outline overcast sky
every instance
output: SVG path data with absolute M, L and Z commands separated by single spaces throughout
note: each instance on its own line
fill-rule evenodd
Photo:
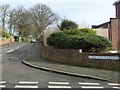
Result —
M 0 4 L 8 4 L 12 7 L 16 8 L 17 7 L 20 5 L 22 5 L 27 8 L 31 7 L 38 3 L 46 4 L 48 6 L 55 12 L 61 17 L 59 18 L 65 18 L 73 20 L 75 22 L 81 26 L 82 24 L 89 25 L 89 26 L 103 23 L 109 21 L 109 18 L 111 18 L 115 17 L 115 6 L 114 8 L 113 3 L 117 0 L 0 0 Z

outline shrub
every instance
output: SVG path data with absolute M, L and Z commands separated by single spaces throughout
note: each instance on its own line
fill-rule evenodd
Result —
M 29 42 L 29 39 L 24 37 L 23 36 L 22 41 L 25 43 Z
M 97 52 L 106 51 L 104 50 L 109 49 L 107 48 L 112 46 L 111 45 L 110 41 L 103 37 L 96 35 L 95 36 L 95 32 L 91 31 L 85 29 L 85 32 L 84 29 L 80 30 L 78 30 L 72 31 L 74 30 L 63 31 L 51 34 L 51 35 L 47 40 L 47 44 L 50 46 L 52 46 L 56 48 L 67 49 L 81 49 L 85 52 Z
M 9 38 L 9 36 L 10 38 L 9 33 L 5 32 L 7 31 L 2 30 L 2 38 L 6 38 L 4 37 Z
M 96 35 L 96 31 L 95 31 L 92 29 L 86 28 L 82 28 L 81 30 L 80 28 L 80 33 L 83 33 L 85 36 L 87 34 L 92 35 Z

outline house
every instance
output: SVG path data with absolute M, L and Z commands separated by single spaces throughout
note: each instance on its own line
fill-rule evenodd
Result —
M 108 40 L 109 38 L 108 29 L 110 22 L 110 21 L 103 23 L 99 25 L 92 25 L 92 30 L 93 28 L 96 32 L 96 34 L 107 38 Z
M 115 50 L 120 51 L 120 0 L 118 0 L 113 4 L 115 7 L 116 13 L 116 17 L 114 18 L 110 18 L 110 21 L 103 23 L 99 25 L 92 25 L 92 28 L 96 30 L 97 34 L 108 38 L 112 43 L 112 48 Z

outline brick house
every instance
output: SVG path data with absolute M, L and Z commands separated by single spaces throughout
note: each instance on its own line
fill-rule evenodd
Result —
M 116 1 L 113 5 L 115 6 L 116 12 L 116 18 L 110 18 L 110 22 L 109 33 L 109 39 L 112 41 L 113 49 L 118 50 L 120 51 L 120 0 Z
M 115 50 L 120 51 L 120 0 L 117 0 L 113 5 L 115 6 L 116 12 L 116 18 L 110 18 L 110 21 L 107 22 L 99 25 L 92 25 L 92 28 L 96 30 L 96 31 L 100 29 L 103 33 L 100 34 L 101 36 L 108 37 L 108 39 L 112 42 L 112 46 L 114 47 L 111 47 Z M 108 32 L 105 32 L 106 29 Z

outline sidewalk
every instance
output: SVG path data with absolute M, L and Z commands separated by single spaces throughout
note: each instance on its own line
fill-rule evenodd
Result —
M 115 71 L 103 70 L 91 68 L 80 67 L 74 66 L 63 64 L 58 63 L 47 60 L 42 58 L 40 54 L 40 48 L 38 48 L 39 46 L 37 43 L 31 50 L 23 61 L 23 63 L 32 67 L 36 67 L 35 68 L 47 71 L 49 71 L 63 74 L 68 75 L 80 77 L 90 78 L 102 80 L 106 80 L 112 82 L 118 82 L 119 77 L 118 72 Z
M 0 48 L 4 48 L 14 45 L 19 43 L 17 42 L 15 42 L 11 44 L 1 45 L 0 44 Z

